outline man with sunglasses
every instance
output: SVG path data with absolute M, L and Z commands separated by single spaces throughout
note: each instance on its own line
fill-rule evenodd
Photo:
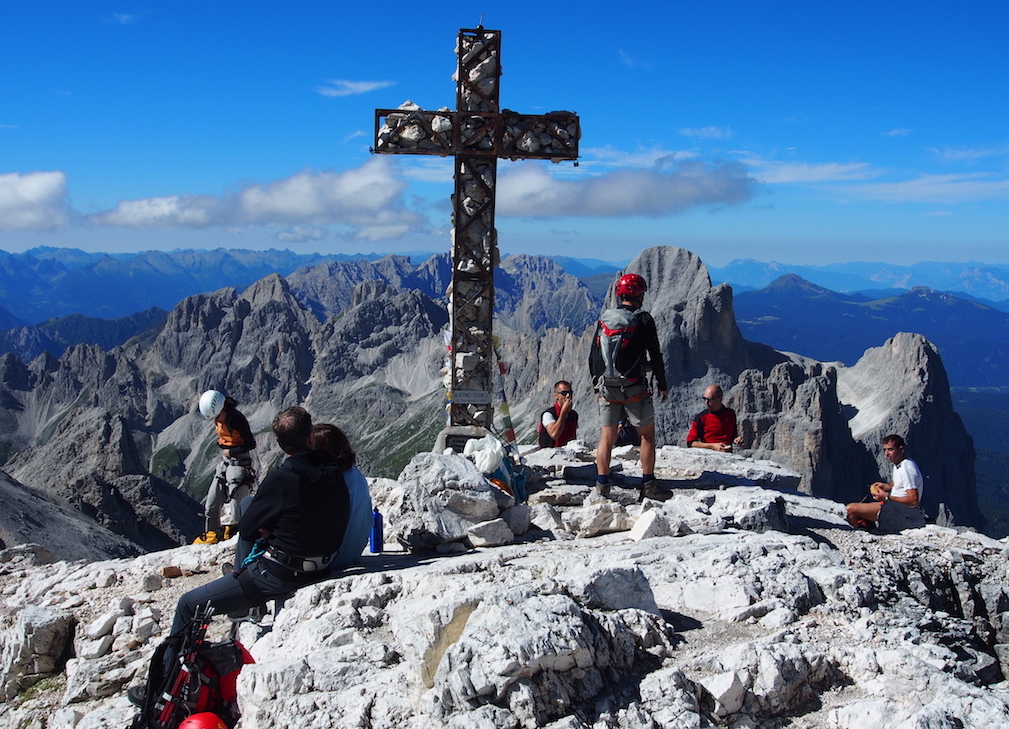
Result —
M 738 432 L 735 411 L 723 405 L 723 391 L 719 385 L 710 385 L 705 389 L 703 398 L 708 408 L 693 419 L 687 438 L 687 447 L 708 449 L 721 452 L 732 452 L 733 444 L 742 445 L 743 441 Z
M 562 380 L 555 383 L 554 388 L 555 403 L 541 414 L 538 443 L 542 447 L 559 447 L 564 445 L 575 438 L 578 424 L 578 414 L 573 408 L 573 394 L 570 383 Z

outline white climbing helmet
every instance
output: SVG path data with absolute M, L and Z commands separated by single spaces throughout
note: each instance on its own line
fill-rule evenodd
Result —
M 199 409 L 202 415 L 208 419 L 213 419 L 217 417 L 223 409 L 226 398 L 224 394 L 216 390 L 208 390 L 201 395 L 199 402 Z

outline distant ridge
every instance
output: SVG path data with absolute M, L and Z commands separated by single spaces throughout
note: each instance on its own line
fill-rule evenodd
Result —
M 169 312 L 157 307 L 152 307 L 144 311 L 111 320 L 72 314 L 65 317 L 48 320 L 38 325 L 17 326 L 0 332 L 0 352 L 10 352 L 26 363 L 46 351 L 59 358 L 68 347 L 79 344 L 95 344 L 107 350 L 119 345 L 146 331 L 163 324 Z
M 89 253 L 81 250 L 43 247 L 15 254 L 0 251 L 0 306 L 24 322 L 37 323 L 74 314 L 110 319 L 131 315 L 155 306 L 168 311 L 187 296 L 232 286 L 240 289 L 272 273 L 288 274 L 300 267 L 341 260 L 371 260 L 381 257 L 376 254 L 296 254 L 287 250 L 249 251 L 233 249 L 158 251 L 119 254 Z
M 709 267 L 713 283 L 730 283 L 739 290 L 762 289 L 785 274 L 794 273 L 808 281 L 838 292 L 889 289 L 907 290 L 916 286 L 926 286 L 939 291 L 958 292 L 991 302 L 1009 304 L 1009 264 L 928 262 L 903 265 L 874 262 L 855 262 L 813 266 L 758 261 L 751 259 L 737 259 L 721 268 Z
M 840 361 L 850 365 L 859 359 L 866 349 L 900 330 L 921 333 L 938 347 L 954 387 L 1009 387 L 1009 314 L 972 300 L 920 286 L 886 298 L 872 299 L 862 294 L 842 294 L 808 281 L 792 272 L 778 278 L 763 289 L 739 293 L 733 300 L 739 328 L 749 340 L 762 342 L 778 349 L 803 353 L 824 361 Z

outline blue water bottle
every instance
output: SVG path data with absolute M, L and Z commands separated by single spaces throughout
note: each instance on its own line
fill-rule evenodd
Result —
M 370 553 L 378 553 L 382 552 L 384 544 L 383 518 L 376 506 L 373 511 L 373 521 L 370 534 Z

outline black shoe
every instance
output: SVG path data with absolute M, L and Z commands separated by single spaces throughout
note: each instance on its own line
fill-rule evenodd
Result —
M 147 692 L 147 685 L 138 685 L 129 688 L 127 692 L 128 700 L 134 705 L 142 708 L 146 700 Z
M 659 501 L 665 501 L 671 498 L 671 492 L 659 486 L 657 480 L 653 479 L 646 482 L 642 483 L 640 493 L 639 501 L 643 501 L 647 498 Z

